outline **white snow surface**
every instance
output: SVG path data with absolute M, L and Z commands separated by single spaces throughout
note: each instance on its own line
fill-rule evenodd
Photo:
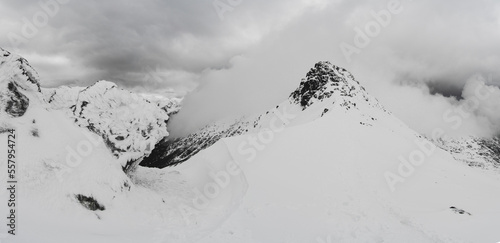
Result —
M 0 234 L 1 242 L 51 243 L 68 242 L 215 242 L 219 243 L 250 242 L 498 242 L 500 238 L 500 176 L 492 171 L 476 169 L 457 161 L 447 152 L 429 145 L 427 141 L 385 110 L 373 99 L 364 95 L 349 95 L 351 104 L 334 95 L 328 98 L 313 101 L 307 109 L 289 101 L 281 103 L 278 111 L 289 114 L 287 123 L 271 114 L 259 122 L 260 131 L 223 139 L 180 165 L 162 170 L 138 167 L 127 176 L 123 171 L 121 160 L 112 154 L 100 136 L 81 127 L 63 110 L 48 109 L 43 103 L 31 102 L 28 111 L 21 118 L 11 118 L 0 112 L 4 126 L 16 129 L 18 162 L 18 227 L 16 236 Z M 106 208 L 102 211 L 90 211 L 77 201 L 76 195 L 90 196 Z M 7 132 L 0 134 L 1 157 L 6 158 Z M 387 175 L 399 176 L 400 180 L 392 184 L 387 182 Z M 123 105 L 118 100 L 109 106 L 116 110 Z M 0 212 L 7 213 L 7 203 L 0 203 Z M 0 201 L 7 202 L 6 190 L 2 190 Z M 96 103 L 94 109 L 98 110 L 109 104 Z M 5 171 L 0 178 L 2 186 L 7 180 Z M 111 89 L 114 85 L 104 82 L 99 84 Z M 4 222 L 0 227 L 0 232 L 7 232 Z M 114 118 L 108 115 L 94 119 Z M 94 93 L 88 92 L 91 101 Z M 6 168 L 3 158 L 2 168 Z

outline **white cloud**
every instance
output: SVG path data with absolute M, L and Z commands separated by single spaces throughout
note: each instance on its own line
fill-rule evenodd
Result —
M 493 130 L 484 126 L 485 119 L 481 116 L 474 116 L 469 119 L 464 119 L 459 129 L 451 128 L 449 122 L 443 121 L 443 113 L 460 105 L 456 99 L 430 93 L 437 90 L 447 94 L 460 93 L 468 78 L 476 72 L 490 74 L 499 78 L 500 52 L 496 43 L 500 43 L 500 35 L 492 32 L 498 27 L 491 11 L 491 0 L 486 3 L 477 3 L 448 1 L 437 3 L 431 1 L 403 2 L 404 11 L 393 18 L 389 26 L 381 30 L 380 34 L 372 39 L 370 45 L 360 51 L 351 63 L 347 62 L 339 48 L 339 43 L 352 41 L 355 34 L 354 27 L 363 27 L 371 19 L 370 10 L 379 11 L 386 7 L 387 1 L 364 2 L 356 1 L 344 1 L 338 4 L 333 4 L 319 12 L 307 11 L 300 17 L 281 30 L 270 34 L 257 46 L 246 51 L 242 58 L 234 59 L 229 69 L 206 71 L 200 78 L 201 85 L 198 90 L 186 99 L 186 105 L 174 124 L 174 129 L 196 128 L 214 119 L 224 116 L 266 109 L 283 100 L 298 84 L 300 80 L 314 63 L 321 60 L 329 60 L 350 70 L 367 89 L 399 117 L 419 132 L 429 134 L 434 128 L 441 128 L 447 131 L 449 135 L 458 136 L 473 135 L 484 136 L 493 135 Z M 446 88 L 438 90 L 439 84 Z M 494 78 L 493 83 L 500 80 Z

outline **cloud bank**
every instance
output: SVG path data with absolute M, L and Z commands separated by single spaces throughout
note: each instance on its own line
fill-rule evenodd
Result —
M 472 2 L 444 1 L 447 3 L 401 1 L 402 12 L 393 15 L 389 24 L 381 29 L 379 34 L 371 38 L 369 45 L 352 54 L 350 62 L 340 47 L 342 43 L 355 44 L 356 28 L 364 29 L 367 24 L 374 21 L 373 12 L 378 13 L 387 9 L 387 1 L 378 1 L 369 4 L 358 1 L 332 3 L 323 9 L 312 9 L 290 23 L 283 29 L 270 34 L 258 46 L 231 60 L 231 68 L 220 70 L 208 70 L 201 77 L 201 87 L 186 98 L 185 108 L 172 123 L 174 129 L 191 131 L 223 116 L 267 109 L 284 100 L 295 89 L 310 67 L 319 60 L 328 60 L 351 71 L 358 80 L 383 104 L 414 129 L 429 136 L 437 129 L 442 129 L 450 136 L 493 136 L 498 134 L 500 121 L 496 115 L 500 111 L 494 102 L 497 92 L 492 92 L 491 97 L 481 101 L 480 105 L 468 111 L 469 115 L 460 116 L 460 127 L 449 120 L 458 114 L 449 113 L 461 108 L 473 98 L 468 88 L 480 74 L 493 91 L 500 83 L 500 59 L 499 36 L 498 4 L 492 1 Z

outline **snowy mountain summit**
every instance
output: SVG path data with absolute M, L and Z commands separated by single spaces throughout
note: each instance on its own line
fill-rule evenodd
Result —
M 366 101 L 370 100 L 365 90 L 353 76 L 353 75 L 343 68 L 333 65 L 327 61 L 323 61 L 315 64 L 313 68 L 307 73 L 305 78 L 303 78 L 299 86 L 290 96 L 292 100 L 301 105 L 304 109 L 319 101 L 323 101 L 324 99 L 328 99 L 335 95 L 338 97 L 355 97 L 359 96 Z M 353 99 L 345 99 L 344 107 L 349 105 L 356 106 Z
M 323 116 L 333 109 L 341 109 L 347 112 L 352 109 L 360 113 L 363 118 L 358 121 L 363 124 L 368 125 L 376 118 L 369 114 L 376 113 L 391 114 L 356 81 L 353 75 L 343 68 L 333 65 L 327 61 L 322 61 L 315 64 L 301 81 L 297 89 L 291 93 L 288 99 L 275 107 L 261 114 L 227 119 L 208 125 L 200 130 L 185 137 L 171 140 L 167 138 L 156 145 L 151 155 L 143 160 L 141 166 L 162 168 L 166 166 L 173 165 L 186 161 L 192 156 L 215 143 L 222 138 L 234 136 L 258 131 L 270 127 L 267 123 L 277 115 L 281 116 L 283 125 L 288 125 L 291 121 L 287 120 L 286 114 L 291 113 L 296 123 L 300 121 L 304 123 Z
M 26 59 L 0 48 L 0 109 L 13 117 L 18 117 L 24 115 L 30 103 L 30 99 L 42 98 L 40 94 L 41 90 L 37 72 L 31 67 Z M 23 94 L 26 91 L 32 93 L 33 97 Z

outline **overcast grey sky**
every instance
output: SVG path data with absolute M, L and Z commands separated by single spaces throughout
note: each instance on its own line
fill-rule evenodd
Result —
M 426 132 L 437 126 L 444 126 L 441 114 L 460 105 L 460 101 L 450 96 L 462 97 L 463 85 L 476 74 L 491 75 L 490 85 L 500 85 L 500 2 L 493 0 L 421 0 L 401 0 L 397 13 L 391 13 L 390 20 L 377 31 L 361 49 L 355 46 L 356 29 L 364 30 L 377 19 L 373 14 L 388 11 L 391 0 L 360 1 L 356 0 L 183 0 L 157 0 L 139 1 L 127 0 L 87 1 L 65 0 L 40 0 L 50 8 L 41 6 L 38 0 L 1 0 L 0 5 L 0 45 L 27 58 L 40 74 L 44 87 L 57 86 L 62 84 L 87 85 L 101 79 L 113 81 L 124 87 L 137 90 L 162 93 L 173 89 L 182 94 L 197 88 L 186 100 L 184 116 L 189 117 L 199 113 L 200 124 L 224 114 L 262 109 L 285 99 L 315 62 L 325 60 L 346 68 L 375 96 L 405 121 L 419 131 Z M 491 133 L 498 130 L 496 118 L 486 114 L 494 114 L 496 108 L 489 107 L 488 112 L 474 111 L 474 117 L 458 130 L 466 130 L 473 134 Z M 357 51 L 346 57 L 341 48 L 342 43 L 356 47 Z M 35 25 L 36 33 L 32 35 L 26 25 Z

